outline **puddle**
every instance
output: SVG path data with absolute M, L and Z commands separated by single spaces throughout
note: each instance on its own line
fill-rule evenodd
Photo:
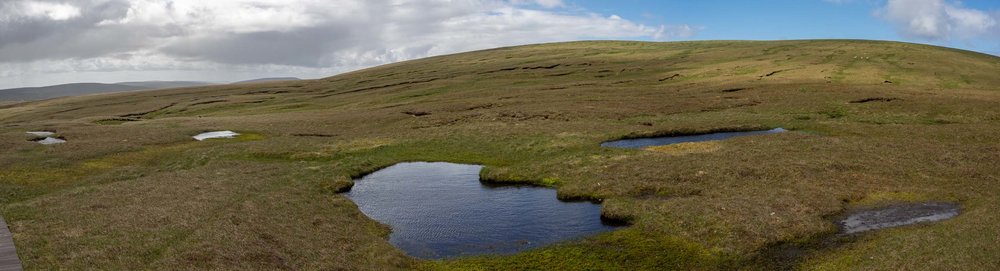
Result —
M 360 210 L 368 216 L 392 227 L 389 242 L 414 257 L 435 259 L 488 254 L 510 254 L 560 241 L 612 230 L 618 226 L 601 219 L 601 205 L 590 202 L 564 202 L 558 200 L 554 189 L 524 186 L 505 186 L 485 185 L 478 180 L 482 166 L 445 163 L 432 163 L 419 162 L 397 164 L 370 174 L 356 181 L 354 186 L 345 195 L 357 204 Z
M 695 142 L 723 140 L 734 137 L 745 136 L 773 134 L 785 132 L 788 130 L 781 128 L 777 128 L 769 130 L 736 132 L 726 132 L 703 134 L 693 135 L 673 136 L 627 139 L 604 142 L 600 145 L 603 147 L 624 148 L 643 148 L 653 146 L 660 146 L 680 143 Z
M 940 221 L 952 218 L 959 215 L 961 209 L 959 205 L 952 203 L 933 202 L 929 203 L 923 203 L 900 205 L 896 205 L 882 208 L 858 211 L 850 214 L 838 222 L 842 234 L 850 234 L 881 229 L 915 224 L 919 223 Z
M 66 140 L 62 138 L 52 137 L 44 137 L 46 138 L 41 138 L 33 140 L 32 141 L 45 145 L 49 145 L 65 143 L 67 142 Z
M 192 137 L 196 140 L 201 141 L 208 139 L 229 138 L 234 138 L 241 134 L 230 131 L 215 131 L 213 132 L 207 132 L 199 134 Z
M 57 137 L 55 132 L 51 131 L 30 131 L 26 133 L 36 136 L 38 138 L 31 139 L 30 141 L 36 142 L 40 144 L 47 145 L 59 144 L 67 142 L 64 137 Z
M 900 204 L 880 208 L 852 211 L 835 219 L 838 226 L 838 232 L 815 236 L 804 242 L 782 242 L 764 249 L 757 257 L 754 262 L 761 265 L 763 270 L 796 270 L 801 262 L 813 255 L 830 251 L 857 241 L 865 232 L 908 225 L 940 221 L 952 218 L 960 214 L 961 208 L 958 204 L 939 202 Z

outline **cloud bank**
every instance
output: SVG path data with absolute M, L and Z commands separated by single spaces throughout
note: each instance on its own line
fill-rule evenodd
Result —
M 888 0 L 885 6 L 876 12 L 877 16 L 894 25 L 899 33 L 905 37 L 929 41 L 944 41 L 986 39 L 1000 40 L 1000 13 L 962 7 L 961 2 L 941 0 Z
M 190 71 L 249 71 L 262 74 L 287 74 L 291 73 L 328 74 L 392 62 L 434 55 L 511 45 L 584 39 L 642 39 L 665 40 L 694 35 L 697 28 L 685 25 L 643 25 L 618 16 L 591 13 L 574 8 L 559 0 L 238 0 L 217 1 L 198 0 L 4 0 L 0 7 L 0 77 L 32 76 L 48 73 L 185 70 Z

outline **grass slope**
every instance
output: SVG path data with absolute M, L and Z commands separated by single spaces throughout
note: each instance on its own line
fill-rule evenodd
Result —
M 10 224 L 22 259 L 27 269 L 340 269 L 363 270 L 412 269 L 702 269 L 772 269 L 771 260 L 759 255 L 780 244 L 804 243 L 836 230 L 827 218 L 849 208 L 905 201 L 935 200 L 961 202 L 965 214 L 942 223 L 892 229 L 864 235 L 851 244 L 819 250 L 783 264 L 805 269 L 872 269 L 979 270 L 1000 268 L 1000 195 L 1000 144 L 1000 57 L 924 45 L 877 41 L 817 40 L 813 41 L 579 42 L 510 47 L 402 62 L 317 80 L 215 86 L 55 99 L 0 107 L 0 212 Z M 602 198 L 604 215 L 630 220 L 630 228 L 509 256 L 426 261 L 410 258 L 386 242 L 390 229 L 364 216 L 351 201 L 335 193 L 351 186 L 351 178 L 402 161 L 443 161 L 484 164 L 483 178 L 501 182 L 522 182 L 553 186 L 562 198 Z M 637 135 L 754 128 L 783 127 L 794 132 L 651 151 L 599 148 L 601 141 Z M 68 144 L 43 146 L 27 141 L 26 130 L 51 129 L 70 140 Z M 190 136 L 199 132 L 225 129 L 251 134 L 240 139 L 192 142 Z
M 61 97 L 113 92 L 133 91 L 138 90 L 170 88 L 190 87 L 211 85 L 213 83 L 203 82 L 181 81 L 143 81 L 139 82 L 123 82 L 111 84 L 93 83 L 79 83 L 58 85 L 41 87 L 36 87 L 5 89 L 0 90 L 0 103 L 15 101 L 23 101 L 40 100 Z
M 51 86 L 6 89 L 0 90 L 0 100 L 11 101 L 17 101 L 38 100 L 69 96 L 74 96 L 98 93 L 128 91 L 143 89 L 141 86 L 135 86 L 115 84 L 87 83 L 76 83 L 72 84 L 67 84 Z

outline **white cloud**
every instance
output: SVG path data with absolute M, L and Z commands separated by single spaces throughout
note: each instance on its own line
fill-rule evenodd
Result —
M 103 21 L 104 25 L 118 24 L 123 25 L 141 25 L 161 27 L 175 27 L 196 32 L 215 32 L 246 33 L 268 31 L 285 31 L 319 24 L 326 17 L 347 17 L 359 7 L 350 1 L 330 1 L 321 5 L 312 6 L 302 5 L 291 5 L 289 1 L 280 0 L 220 1 L 190 0 L 132 0 L 125 18 Z
M 62 21 L 78 17 L 82 14 L 78 7 L 64 3 L 57 3 L 33 1 L 23 1 L 21 2 L 15 2 L 0 6 L 0 14 L 5 14 L 0 18 L 0 22 L 6 21 L 10 21 L 22 18 L 43 18 L 58 21 Z
M 502 46 L 585 39 L 642 39 L 663 40 L 691 37 L 699 28 L 686 25 L 644 25 L 616 15 L 589 13 L 558 0 L 234 0 L 221 1 L 201 0 L 64 0 L 0 0 L 0 14 L 17 14 L 18 22 L 0 30 L 0 79 L 60 72 L 196 70 L 240 70 L 279 73 L 298 72 L 318 76 L 414 58 Z M 23 7 L 37 6 L 31 13 Z
M 962 40 L 975 39 L 993 39 L 1000 38 L 1000 16 L 979 10 L 962 7 L 959 2 L 954 2 L 943 0 L 888 0 L 886 6 L 876 11 L 876 15 L 894 25 L 901 34 L 908 37 L 934 41 L 944 41 L 958 39 Z

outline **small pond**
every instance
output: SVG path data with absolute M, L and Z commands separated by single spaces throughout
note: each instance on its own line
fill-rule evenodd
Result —
M 771 134 L 786 132 L 788 130 L 781 128 L 777 128 L 769 130 L 734 132 L 724 132 L 693 135 L 655 137 L 645 138 L 625 139 L 605 142 L 601 144 L 602 147 L 625 148 L 643 148 L 653 146 L 660 146 L 680 143 L 708 141 L 722 140 L 734 137 Z
M 193 136 L 194 140 L 202 141 L 207 139 L 228 138 L 234 138 L 241 134 L 230 131 L 215 131 L 213 132 L 207 132 L 203 133 Z
M 850 213 L 838 223 L 842 233 L 849 234 L 900 226 L 922 223 L 939 221 L 949 219 L 959 215 L 961 209 L 959 205 L 953 203 L 935 202 L 927 203 L 903 204 L 874 209 L 863 210 Z
M 487 254 L 509 254 L 565 240 L 611 230 L 618 227 L 601 219 L 601 205 L 590 202 L 566 202 L 558 200 L 554 189 L 525 186 L 501 186 L 483 185 L 478 177 L 482 166 L 445 163 L 416 162 L 397 164 L 370 174 L 356 181 L 354 187 L 344 194 L 356 203 L 361 211 L 373 219 L 393 227 L 389 242 L 414 257 L 434 259 Z
M 44 138 L 32 141 L 45 145 L 49 145 L 65 143 L 67 142 L 65 139 L 53 137 L 46 137 Z
M 56 137 L 55 132 L 47 131 L 30 131 L 26 133 L 33 135 L 38 137 L 30 141 L 36 142 L 43 145 L 49 145 L 65 143 L 68 142 L 62 137 Z

